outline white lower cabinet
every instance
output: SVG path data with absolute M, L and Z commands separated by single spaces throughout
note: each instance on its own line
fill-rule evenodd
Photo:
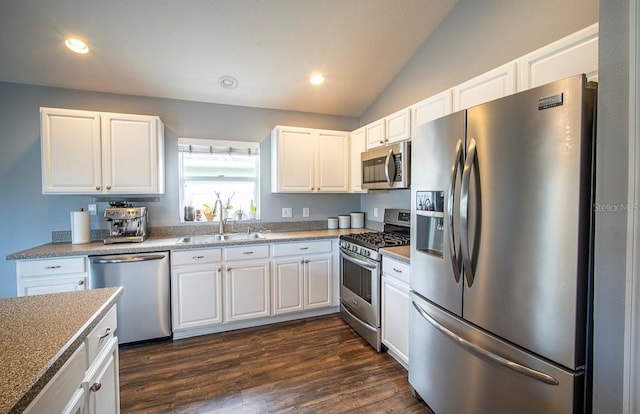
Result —
M 409 358 L 409 325 L 410 303 L 409 289 L 410 269 L 408 265 L 385 256 L 384 255 L 382 263 L 382 342 L 388 349 L 389 353 L 404 366 L 408 368 Z
M 330 240 L 313 242 L 302 242 L 277 244 L 273 246 L 273 254 L 272 269 L 274 286 L 273 291 L 274 314 L 280 314 L 318 308 L 333 306 L 333 265 L 332 244 Z
M 83 290 L 87 289 L 88 281 L 87 258 L 83 256 L 81 257 L 60 257 L 48 259 L 26 260 L 20 260 L 16 262 L 17 286 L 17 296 L 25 296 Z
M 118 355 L 118 339 L 115 333 L 117 326 L 117 308 L 115 304 L 110 311 L 100 320 L 77 349 L 43 389 L 30 404 L 24 412 L 29 414 L 50 413 L 79 414 L 116 414 L 120 412 L 119 368 Z
M 226 264 L 224 282 L 225 321 L 229 322 L 271 316 L 270 301 L 269 245 L 248 245 L 246 246 L 226 248 L 224 252 Z
M 84 391 L 86 395 L 86 402 L 85 413 L 96 414 L 111 414 L 120 412 L 119 381 L 118 341 L 117 337 L 112 337 L 93 362 L 87 371 L 83 385 Z
M 171 272 L 172 322 L 173 330 L 178 331 L 191 328 L 219 324 L 223 322 L 222 303 L 222 258 L 221 249 L 198 249 L 200 250 L 173 251 L 171 257 L 172 267 Z

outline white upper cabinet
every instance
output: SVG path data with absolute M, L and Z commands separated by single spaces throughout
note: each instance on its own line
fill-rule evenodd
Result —
M 366 139 L 366 148 L 369 149 L 375 148 L 384 145 L 386 136 L 385 129 L 386 127 L 384 119 L 380 119 L 369 124 L 364 127 L 365 131 Z
M 449 114 L 452 112 L 452 90 L 447 90 L 430 97 L 415 104 L 410 107 L 411 112 L 412 134 L 414 133 L 417 127 L 433 120 Z
M 41 108 L 42 194 L 157 194 L 164 193 L 164 126 L 161 120 L 155 116 L 117 114 L 54 108 Z
M 366 150 L 366 137 L 365 128 L 363 127 L 350 133 L 350 192 L 357 193 L 365 192 L 367 191 L 362 189 L 362 178 L 361 157 L 361 153 Z
M 272 150 L 271 154 L 272 170 L 272 192 L 349 192 L 349 136 L 348 132 L 284 126 L 277 126 L 272 130 L 271 139 Z
M 586 74 L 588 79 L 597 81 L 598 69 L 598 33 L 599 25 L 596 23 L 524 56 L 517 60 L 518 68 L 518 91 L 522 91 L 551 82 L 580 74 Z
M 371 149 L 396 142 L 411 139 L 411 112 L 409 107 L 401 110 L 369 124 L 365 126 L 366 144 L 366 149 Z
M 516 92 L 516 62 L 510 62 L 463 83 L 453 88 L 453 107 L 454 111 L 465 109 L 509 95 Z

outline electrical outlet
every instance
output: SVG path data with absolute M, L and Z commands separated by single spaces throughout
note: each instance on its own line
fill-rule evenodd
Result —
M 292 208 L 282 208 L 282 217 L 285 218 L 291 218 L 292 216 Z
M 373 209 L 373 217 L 376 218 L 378 217 L 378 209 L 379 208 L 375 207 Z
M 305 217 L 309 217 L 309 209 L 308 207 L 304 207 L 302 210 L 302 216 Z
M 88 204 L 88 211 L 91 213 L 89 214 L 93 216 L 97 215 L 97 205 L 95 204 Z

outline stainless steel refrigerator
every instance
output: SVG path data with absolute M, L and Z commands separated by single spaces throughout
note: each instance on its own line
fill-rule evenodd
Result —
M 583 76 L 576 76 L 451 114 L 420 127 L 412 140 L 411 295 L 409 382 L 414 390 L 437 413 L 574 413 L 590 409 L 590 362 L 591 263 L 594 179 L 594 110 L 596 90 Z

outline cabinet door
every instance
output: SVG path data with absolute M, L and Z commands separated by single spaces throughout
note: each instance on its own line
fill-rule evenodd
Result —
M 364 127 L 350 133 L 350 192 L 355 193 L 367 192 L 361 188 L 362 183 L 362 176 L 361 155 L 366 149 L 366 135 Z
M 411 115 L 410 109 L 407 108 L 385 117 L 386 143 L 392 143 L 410 139 L 411 135 L 410 123 Z
M 42 173 L 42 194 L 61 193 L 65 194 L 84 193 L 101 193 L 101 151 L 100 114 L 96 112 L 50 108 L 41 108 L 41 151 Z
M 305 260 L 305 282 L 304 309 L 310 309 L 331 306 L 333 302 L 333 297 L 332 293 L 333 289 L 332 270 L 333 265 L 332 260 L 332 255 L 323 255 L 321 256 L 308 256 Z
M 220 264 L 177 266 L 172 269 L 171 283 L 172 295 L 172 314 L 173 330 L 179 330 L 222 323 L 222 277 Z
M 412 134 L 415 134 L 416 128 L 433 120 L 449 114 L 452 112 L 452 95 L 451 90 L 447 90 L 417 103 L 411 106 Z
M 586 28 L 541 48 L 518 59 L 518 91 L 522 91 L 579 74 L 586 74 L 589 80 L 597 80 L 598 68 L 598 23 Z
M 515 93 L 516 89 L 516 66 L 515 62 L 510 62 L 486 73 L 461 84 L 453 88 L 454 99 L 453 99 L 454 111 L 465 109 L 493 100 Z
M 398 358 L 406 366 L 408 366 L 409 360 L 408 354 L 409 334 L 409 316 L 410 308 L 409 285 L 398 281 L 383 274 L 382 279 L 382 318 L 381 322 L 382 330 L 382 343 L 387 346 L 391 353 Z
M 294 257 L 292 258 L 274 260 L 272 263 L 273 285 L 273 300 L 274 314 L 280 314 L 304 310 L 303 298 L 304 294 L 304 265 L 302 257 Z
M 314 187 L 314 158 L 315 154 L 314 143 L 314 133 L 311 129 L 287 127 L 276 127 L 272 133 L 272 192 L 311 192 Z
M 104 113 L 102 117 L 102 132 L 103 136 L 102 145 L 103 183 L 107 192 L 116 193 L 132 193 L 139 194 L 164 192 L 164 128 L 158 117 L 150 116 Z
M 348 192 L 349 188 L 349 142 L 347 132 L 329 131 L 318 131 L 316 139 L 317 157 L 315 183 L 314 190 L 321 192 Z
M 366 132 L 366 148 L 371 149 L 385 145 L 385 123 L 384 119 L 380 119 L 369 124 L 364 127 Z
M 56 293 L 85 290 L 87 287 L 87 274 L 79 274 L 77 275 L 66 275 L 61 277 L 43 278 L 34 277 L 30 278 L 23 278 L 19 280 L 18 290 L 18 296 L 28 296 L 52 293 Z
M 85 401 L 86 403 L 85 393 L 84 389 L 78 388 L 73 395 L 67 406 L 62 410 L 61 414 L 81 414 L 85 413 Z
M 110 340 L 109 345 L 103 350 L 87 372 L 85 384 L 87 396 L 87 406 L 90 414 L 111 414 L 120 412 L 119 376 L 118 349 L 118 339 L 115 337 Z
M 270 305 L 269 301 L 270 293 L 268 262 L 228 262 L 225 274 L 225 309 L 226 313 L 225 318 L 226 322 L 270 316 Z

